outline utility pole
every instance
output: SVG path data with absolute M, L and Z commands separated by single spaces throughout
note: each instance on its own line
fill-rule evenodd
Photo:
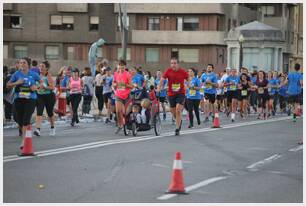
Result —
M 127 7 L 126 3 L 120 4 L 119 2 L 119 10 L 120 24 L 122 48 L 122 59 L 126 61 L 127 59 L 127 45 L 128 35 L 127 18 Z

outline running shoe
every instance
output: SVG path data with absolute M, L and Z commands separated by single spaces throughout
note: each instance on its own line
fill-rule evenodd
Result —
M 73 120 L 70 125 L 73 127 L 75 126 L 75 122 Z
M 115 134 L 118 134 L 122 129 L 122 127 L 118 127 L 116 131 L 115 130 Z
M 236 119 L 231 119 L 231 122 L 234 122 L 235 120 Z
M 105 123 L 106 124 L 111 122 L 109 118 L 106 118 Z
M 34 135 L 39 136 L 41 135 L 40 132 L 41 131 L 37 129 L 34 131 Z
M 207 116 L 203 122 L 205 123 L 209 122 L 209 118 Z
M 50 136 L 55 136 L 56 132 L 55 133 L 55 128 L 51 128 L 50 132 Z
M 178 129 L 176 129 L 175 132 L 175 136 L 178 136 L 180 134 L 180 130 Z
M 76 121 L 77 125 L 79 122 L 79 118 L 77 118 Z
M 189 125 L 188 128 L 193 128 L 193 125 Z

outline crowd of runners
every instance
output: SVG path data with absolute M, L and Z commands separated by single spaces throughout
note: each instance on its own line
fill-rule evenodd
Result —
M 300 65 L 296 64 L 288 74 L 275 71 L 250 71 L 243 67 L 238 70 L 234 68 L 225 68 L 223 72 L 216 73 L 213 64 L 205 65 L 204 69 L 198 70 L 194 68 L 183 69 L 176 58 L 171 58 L 170 67 L 164 70 L 159 70 L 153 75 L 150 71 L 144 72 L 140 66 L 128 68 L 124 60 L 120 60 L 116 68 L 110 68 L 107 59 L 98 64 L 96 74 L 92 75 L 90 68 L 86 67 L 81 71 L 77 68 L 70 66 L 62 66 L 55 80 L 48 71 L 50 67 L 48 61 L 37 62 L 28 58 L 23 58 L 18 61 L 13 69 L 4 68 L 4 108 L 6 120 L 14 119 L 19 125 L 19 135 L 25 137 L 26 127 L 31 124 L 31 116 L 36 110 L 36 117 L 34 134 L 40 136 L 41 125 L 44 108 L 45 108 L 50 122 L 50 135 L 55 135 L 55 116 L 54 111 L 57 99 L 63 94 L 70 112 L 71 126 L 79 123 L 79 106 L 82 101 L 81 112 L 85 115 L 90 113 L 93 99 L 97 99 L 99 113 L 97 115 L 101 116 L 104 109 L 106 110 L 105 124 L 115 122 L 118 128 L 116 134 L 121 131 L 125 123 L 124 116 L 127 112 L 138 111 L 140 120 L 150 118 L 149 114 L 140 108 L 126 108 L 125 105 L 130 98 L 144 99 L 140 106 L 149 107 L 152 94 L 157 97 L 160 103 L 162 120 L 166 120 L 168 106 L 171 113 L 171 117 L 176 126 L 174 135 L 179 135 L 182 124 L 182 114 L 185 109 L 187 113 L 188 128 L 194 128 L 194 118 L 198 125 L 213 120 L 216 113 L 224 113 L 233 123 L 237 118 L 247 119 L 250 114 L 255 114 L 257 118 L 263 120 L 280 113 L 285 113 L 293 116 L 293 121 L 296 121 L 296 117 L 301 115 L 302 96 L 303 78 Z

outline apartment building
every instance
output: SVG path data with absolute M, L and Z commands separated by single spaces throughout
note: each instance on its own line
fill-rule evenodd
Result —
M 184 4 L 180 3 L 172 4 L 127 4 L 128 24 L 128 41 L 127 58 L 129 66 L 140 65 L 146 70 L 164 69 L 169 65 L 169 61 L 172 56 L 178 57 L 181 65 L 187 68 L 192 67 L 199 69 L 203 68 L 209 63 L 213 63 L 217 71 L 223 70 L 227 65 L 227 49 L 224 41 L 230 29 L 262 18 L 258 4 Z M 39 61 L 46 59 L 50 61 L 52 67 L 51 72 L 55 74 L 62 65 L 71 65 L 81 68 L 88 66 L 88 51 L 91 44 L 101 38 L 106 39 L 106 45 L 99 50 L 99 57 L 107 58 L 113 66 L 121 56 L 122 52 L 121 45 L 121 34 L 119 20 L 119 4 L 100 4 L 96 3 L 68 4 L 64 3 L 56 4 L 26 4 L 6 3 L 3 8 L 4 22 L 4 65 L 13 65 L 15 60 L 23 56 L 28 56 Z
M 283 70 L 286 72 L 293 69 L 295 63 L 299 63 L 303 66 L 303 60 L 302 62 L 303 56 L 303 4 L 291 3 L 285 4 L 275 3 L 273 4 L 258 4 L 258 11 L 262 13 L 261 21 L 266 24 L 272 26 L 281 30 L 282 31 L 286 46 L 283 52 L 283 66 L 284 66 Z

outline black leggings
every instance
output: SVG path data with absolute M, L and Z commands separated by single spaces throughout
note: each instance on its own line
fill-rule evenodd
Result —
M 200 119 L 199 110 L 200 99 L 187 99 L 187 106 L 189 114 L 189 117 L 190 125 L 193 126 L 193 112 L 194 110 L 197 120 L 198 124 L 200 123 Z
M 14 106 L 16 114 L 16 119 L 19 126 L 26 126 L 31 124 L 31 118 L 36 106 L 36 99 L 29 99 L 17 98 L 14 102 Z
M 258 94 L 258 107 L 261 108 L 266 109 L 266 102 L 267 102 L 269 98 L 267 94 Z
M 250 105 L 254 108 L 256 105 L 257 107 L 257 96 L 258 96 L 256 92 L 257 91 L 250 91 Z
M 82 96 L 80 93 L 78 94 L 70 94 L 71 103 L 73 112 L 73 115 L 72 122 L 76 122 L 78 119 L 78 109 Z
M 49 118 L 51 118 L 52 117 L 54 113 L 53 112 L 56 100 L 55 94 L 53 93 L 49 94 L 44 94 L 42 95 L 38 94 L 37 105 L 37 116 L 42 116 L 44 109 L 45 107 Z
M 101 111 L 102 111 L 104 106 L 103 93 L 103 86 L 96 86 L 95 93 L 95 95 L 98 101 L 98 110 Z
M 87 96 L 83 96 L 83 100 L 82 111 L 84 114 L 89 114 L 91 107 L 92 96 L 86 95 Z

